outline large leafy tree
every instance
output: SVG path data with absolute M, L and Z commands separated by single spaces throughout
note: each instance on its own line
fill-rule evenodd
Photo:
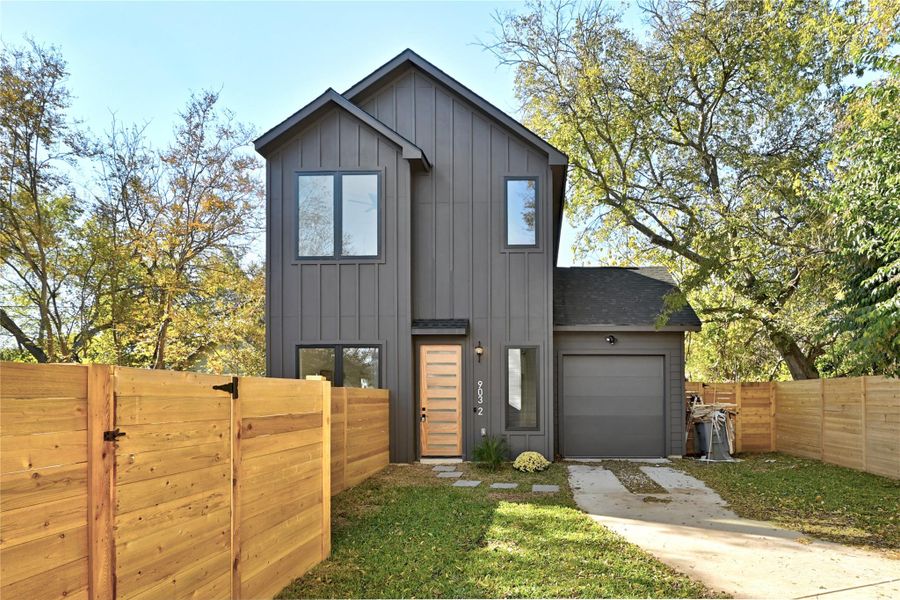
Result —
M 855 68 L 849 49 L 874 51 L 887 45 L 889 26 L 896 22 L 897 7 L 887 3 L 888 17 L 858 1 L 837 5 L 826 0 L 771 2 L 731 2 L 712 0 L 671 0 L 641 5 L 648 27 L 641 37 L 624 27 L 616 13 L 601 4 L 533 4 L 527 13 L 501 15 L 494 49 L 500 59 L 517 67 L 517 92 L 524 105 L 527 123 L 570 155 L 569 217 L 586 228 L 585 247 L 613 249 L 619 260 L 658 260 L 682 276 L 682 288 L 691 299 L 705 295 L 700 315 L 715 328 L 740 320 L 775 350 L 794 378 L 819 377 L 818 362 L 833 341 L 819 335 L 816 322 L 824 300 L 834 295 L 828 252 L 832 245 L 828 216 L 815 199 L 829 184 L 827 143 L 834 127 L 845 78 Z
M 885 76 L 853 91 L 846 97 L 847 111 L 840 123 L 833 145 L 834 184 L 824 198 L 833 212 L 840 243 L 835 266 L 842 286 L 835 317 L 827 333 L 839 335 L 830 368 L 838 374 L 886 373 L 900 376 L 900 62 L 895 58 L 875 60 L 875 65 L 885 70 Z

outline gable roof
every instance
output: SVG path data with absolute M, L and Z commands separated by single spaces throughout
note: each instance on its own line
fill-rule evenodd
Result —
M 430 170 L 430 163 L 422 150 L 412 142 L 402 136 L 397 132 L 351 102 L 330 87 L 324 93 L 289 117 L 283 122 L 269 130 L 254 141 L 256 151 L 265 156 L 282 137 L 300 128 L 303 122 L 330 105 L 334 105 L 344 110 L 401 148 L 403 158 L 415 163 L 424 170 Z
M 559 330 L 582 330 L 586 329 L 664 331 L 696 331 L 700 329 L 701 322 L 692 308 L 688 305 L 671 314 L 665 326 L 657 329 L 656 321 L 663 312 L 667 294 L 678 289 L 676 283 L 664 267 L 651 266 L 647 267 L 557 267 L 554 271 L 554 329 Z
M 516 120 L 410 49 L 406 49 L 344 92 L 343 96 L 352 101 L 365 92 L 399 69 L 409 65 L 413 65 L 468 101 L 495 120 L 547 154 L 551 165 L 568 165 L 568 159 L 566 155 Z

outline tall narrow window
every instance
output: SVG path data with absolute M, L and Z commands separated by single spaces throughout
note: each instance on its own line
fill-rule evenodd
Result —
M 537 245 L 537 226 L 538 210 L 537 183 L 536 179 L 524 179 L 507 179 L 506 184 L 506 218 L 507 222 L 506 237 L 506 244 L 510 247 L 532 247 Z
M 373 258 L 379 256 L 380 244 L 379 228 L 380 220 L 380 186 L 378 173 L 311 173 L 298 175 L 298 188 L 297 258 L 305 259 Z
M 537 348 L 529 347 L 507 349 L 507 379 L 505 412 L 506 422 L 506 429 L 538 429 L 538 373 Z
M 326 257 L 333 256 L 334 250 L 334 178 L 330 175 L 301 175 L 298 179 L 298 257 Z
M 342 183 L 342 204 L 341 215 L 342 225 L 341 256 L 374 256 L 378 254 L 378 174 L 346 174 L 341 177 Z

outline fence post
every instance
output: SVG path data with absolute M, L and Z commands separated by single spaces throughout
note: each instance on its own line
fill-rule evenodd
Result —
M 770 380 L 769 385 L 770 419 L 770 451 L 774 452 L 777 451 L 776 441 L 777 437 L 776 432 L 777 427 L 776 422 L 777 417 L 776 414 L 776 400 L 777 396 L 776 389 L 776 383 Z
M 861 438 L 862 454 L 863 470 L 868 472 L 867 439 L 867 418 L 866 413 L 867 387 L 865 375 L 860 377 L 862 391 L 861 398 Z
M 323 392 L 322 405 L 322 424 L 323 430 L 322 447 L 323 461 L 322 468 L 322 560 L 326 559 L 331 553 L 331 396 L 332 390 L 331 383 L 323 380 L 322 385 Z
M 824 463 L 825 453 L 825 386 L 825 382 L 824 378 L 820 378 L 820 389 L 819 393 L 820 407 L 820 458 Z
M 742 430 L 743 432 L 742 421 L 743 418 L 741 413 L 742 403 L 742 383 L 738 381 L 739 382 L 735 382 L 735 397 L 736 411 L 737 415 L 735 421 L 735 451 L 739 453 L 742 451 Z
M 115 575 L 114 571 L 115 549 L 113 526 L 115 443 L 104 441 L 104 432 L 114 430 L 114 368 L 107 365 L 87 365 L 88 453 L 88 533 L 89 595 L 92 600 L 112 600 L 115 596 Z
M 231 532 L 231 599 L 239 600 L 241 596 L 241 538 L 240 534 L 241 526 L 241 498 L 242 484 L 241 469 L 242 457 L 241 450 L 242 424 L 240 395 L 233 392 L 231 406 L 231 450 L 232 494 L 231 503 L 232 509 Z M 235 389 L 240 390 L 240 378 L 235 377 L 236 385 Z

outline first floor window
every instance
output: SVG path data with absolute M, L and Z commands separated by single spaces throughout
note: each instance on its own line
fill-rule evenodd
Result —
M 323 376 L 327 380 L 333 383 L 335 380 L 335 351 L 334 347 L 301 347 L 298 352 L 298 377 L 303 380 L 308 376 Z
M 337 259 L 342 258 L 377 257 L 379 253 L 379 232 L 380 190 L 378 173 L 300 173 L 297 182 L 298 195 L 297 258 Z
M 345 387 L 368 388 L 378 388 L 380 384 L 380 348 L 376 346 L 361 346 L 337 345 L 335 346 L 306 346 L 298 348 L 298 377 L 302 379 L 312 375 L 323 376 L 334 385 Z
M 505 411 L 506 429 L 511 430 L 525 430 L 538 428 L 538 371 L 537 348 L 531 347 L 507 348 L 507 378 Z

